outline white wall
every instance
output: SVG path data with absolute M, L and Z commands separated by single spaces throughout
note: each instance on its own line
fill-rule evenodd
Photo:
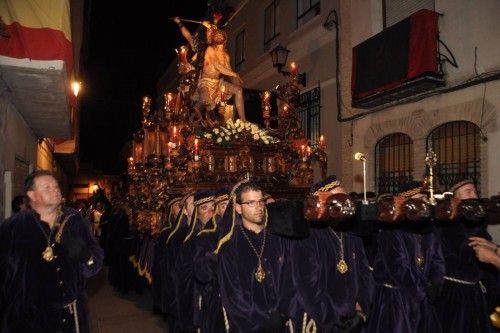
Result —
M 476 47 L 477 61 L 476 68 L 478 73 L 482 74 L 487 71 L 496 70 L 500 70 L 500 26 L 498 23 L 498 15 L 500 12 L 500 1 L 494 0 L 475 1 L 463 0 L 448 0 L 444 1 L 436 1 L 436 11 L 444 14 L 439 20 L 440 37 L 455 55 L 459 68 L 456 69 L 451 66 L 447 65 L 446 70 L 448 74 L 447 81 L 452 84 L 468 78 L 475 74 L 474 66 L 475 60 L 475 49 Z

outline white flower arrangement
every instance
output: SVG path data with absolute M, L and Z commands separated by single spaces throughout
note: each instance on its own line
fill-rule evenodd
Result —
M 244 122 L 239 119 L 235 121 L 228 119 L 224 126 L 216 127 L 203 134 L 204 138 L 212 140 L 219 144 L 228 144 L 240 141 L 241 142 L 245 141 L 245 139 L 251 139 L 256 142 L 265 144 L 276 143 L 280 141 L 268 134 L 266 130 L 262 129 L 257 125 L 249 122 Z

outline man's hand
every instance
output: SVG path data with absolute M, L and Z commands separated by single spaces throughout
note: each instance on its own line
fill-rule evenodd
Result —
M 469 241 L 470 241 L 468 245 L 474 247 L 480 246 L 493 251 L 496 251 L 498 247 L 496 244 L 483 238 L 479 237 L 469 237 Z
M 483 246 L 476 246 L 473 248 L 479 261 L 486 263 L 489 263 L 495 265 L 498 269 L 500 266 L 500 256 L 498 255 L 492 250 Z
M 210 30 L 211 28 L 212 30 L 212 25 L 207 21 L 202 21 L 201 24 L 205 27 Z
M 181 22 L 181 21 L 179 17 L 174 17 L 173 19 L 176 24 L 182 23 Z

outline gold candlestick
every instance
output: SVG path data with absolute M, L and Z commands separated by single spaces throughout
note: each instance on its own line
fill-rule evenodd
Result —
M 429 170 L 428 179 L 429 202 L 432 205 L 436 205 L 437 202 L 434 194 L 435 190 L 433 167 L 436 165 L 437 161 L 437 155 L 433 152 L 432 147 L 430 147 L 426 155 L 426 156 L 425 160 Z

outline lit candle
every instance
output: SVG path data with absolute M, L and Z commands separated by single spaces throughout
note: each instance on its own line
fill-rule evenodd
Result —
M 306 150 L 306 146 L 305 145 L 301 145 L 301 155 L 302 159 L 305 159 L 306 155 L 305 154 Z
M 222 104 L 225 100 L 225 86 L 222 86 L 221 89 L 221 94 L 220 99 Z
M 187 61 L 187 51 L 185 46 L 181 46 L 180 49 L 180 60 L 184 65 Z
M 173 99 L 172 94 L 171 92 L 170 92 L 168 93 L 167 94 L 167 105 L 169 109 L 171 107 L 172 97 Z
M 320 149 L 323 150 L 325 149 L 325 145 L 324 136 L 322 135 L 320 135 L 319 142 Z
M 128 171 L 129 175 L 133 175 L 134 171 L 134 161 L 133 157 L 129 157 L 128 160 Z
M 150 102 L 150 98 L 148 96 L 144 96 L 143 99 L 143 109 L 145 108 L 149 108 Z
M 291 76 L 296 76 L 298 72 L 298 67 L 296 63 L 294 62 L 293 61 L 290 65 L 290 68 Z
M 172 142 L 168 142 L 167 147 L 167 160 L 170 160 L 172 147 L 173 143 Z
M 198 161 L 199 158 L 198 153 L 198 139 L 196 138 L 194 142 L 194 160 L 197 161 Z
M 283 107 L 283 115 L 286 116 L 288 115 L 288 105 L 285 104 Z
M 143 115 L 144 120 L 146 120 L 148 116 L 150 109 L 150 98 L 148 96 L 144 96 L 143 99 L 143 103 L 142 107 Z
M 175 125 L 173 128 L 172 142 L 175 144 L 177 135 L 177 128 Z
M 311 147 L 309 146 L 307 146 L 307 157 L 310 157 L 311 153 Z
M 266 119 L 270 117 L 270 97 L 271 93 L 269 91 L 265 91 L 263 97 L 263 102 L 262 100 L 263 106 L 263 115 L 264 119 Z
M 272 94 L 268 91 L 265 91 L 264 94 L 264 101 L 266 104 L 269 103 L 270 94 Z

